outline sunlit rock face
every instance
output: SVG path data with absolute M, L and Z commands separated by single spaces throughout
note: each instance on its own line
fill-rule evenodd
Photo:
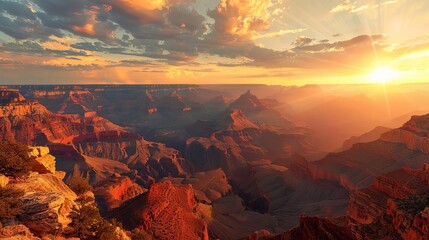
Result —
M 291 130 L 286 131 L 278 128 L 257 123 L 251 120 L 240 110 L 234 109 L 223 113 L 214 125 L 212 134 L 208 137 L 189 138 L 187 141 L 187 147 L 186 151 L 187 157 L 199 171 L 221 168 L 229 175 L 235 169 L 244 167 L 251 161 L 262 159 L 285 160 L 296 154 L 300 153 L 304 154 L 308 153 L 307 145 L 305 141 L 305 134 Z
M 372 185 L 357 191 L 351 194 L 346 217 L 333 218 L 301 217 L 300 226 L 277 236 L 271 236 L 272 239 L 317 239 L 316 236 L 324 236 L 324 239 L 355 239 L 359 240 L 368 239 L 427 239 L 429 232 L 428 224 L 429 220 L 428 210 L 429 196 L 427 190 L 429 187 L 429 165 L 425 164 L 419 169 L 402 168 L 382 175 L 376 178 Z
M 76 137 L 73 141 L 73 145 L 79 153 L 89 157 L 108 159 L 124 164 L 131 169 L 137 171 L 137 175 L 145 182 L 139 182 L 144 186 L 148 187 L 154 180 L 158 180 L 167 176 L 185 176 L 189 171 L 189 165 L 185 159 L 179 156 L 179 152 L 175 149 L 166 147 L 164 144 L 152 142 L 146 140 L 138 134 L 116 131 L 105 131 Z
M 6 104 L 0 105 L 0 140 L 4 140 L 23 143 L 30 145 L 44 145 L 48 143 L 70 143 L 73 138 L 82 134 L 100 131 L 111 130 L 121 130 L 122 128 L 101 117 L 90 117 L 86 118 L 78 115 L 66 114 L 58 114 L 48 111 L 45 106 L 37 102 L 31 101 L 26 101 L 21 95 L 17 99 Z
M 114 176 L 105 182 L 101 185 L 95 188 L 94 192 L 95 198 L 102 213 L 106 213 L 118 207 L 123 203 L 128 200 L 133 198 L 147 191 L 148 190 L 143 188 L 134 182 L 133 182 L 128 176 Z
M 19 224 L 20 225 L 16 225 L 6 226 L 0 229 L 0 239 L 10 239 L 29 240 L 42 240 L 39 238 L 34 236 L 32 232 L 25 225 Z
M 56 172 L 55 163 L 56 165 L 55 157 L 49 154 L 49 148 L 47 147 L 30 147 L 31 152 L 29 154 L 30 157 L 32 157 L 32 171 L 34 171 L 40 173 L 50 173 L 55 174 Z
M 199 204 L 196 202 L 194 192 L 191 186 L 175 186 L 170 182 L 164 182 L 152 185 L 147 193 L 141 195 L 129 201 L 114 212 L 113 216 L 119 220 L 128 228 L 132 229 L 138 227 L 150 232 L 155 239 L 208 239 L 207 225 L 196 213 Z
M 75 193 L 60 179 L 51 173 L 41 174 L 33 172 L 28 176 L 22 179 L 9 184 L 8 187 L 20 190 L 24 192 L 24 196 L 20 199 L 23 205 L 23 213 L 18 216 L 18 220 L 30 229 L 33 233 L 37 233 L 38 235 L 53 234 L 66 227 L 71 221 L 68 215 L 71 211 L 72 207 L 76 205 L 75 201 L 77 197 Z
M 359 143 L 354 145 L 349 149 L 341 152 L 329 154 L 321 160 L 306 164 L 307 172 L 315 179 L 321 179 L 340 182 L 346 189 L 353 190 L 369 186 L 374 180 L 376 176 L 400 168 L 404 166 L 413 168 L 417 168 L 423 164 L 429 162 L 428 158 L 429 124 L 429 115 L 416 116 L 411 119 L 400 128 L 388 131 L 382 134 L 378 140 L 366 143 Z
M 405 168 L 385 174 L 377 178 L 372 186 L 358 191 L 351 195 L 350 203 L 348 208 L 349 224 L 352 232 L 357 239 L 377 239 L 388 236 L 392 237 L 399 236 L 403 239 L 424 239 L 429 233 L 427 225 L 429 218 L 427 210 L 427 205 L 429 198 L 427 191 L 429 184 L 429 170 L 428 165 L 424 165 L 421 169 L 416 170 Z

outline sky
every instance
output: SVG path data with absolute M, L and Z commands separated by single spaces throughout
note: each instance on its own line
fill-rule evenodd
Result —
M 394 83 L 425 82 L 429 72 L 429 1 L 425 0 L 0 0 L 0 84 L 211 84 L 215 83 L 224 84 L 257 83 L 283 85 L 368 83 L 379 82 L 378 78 Z

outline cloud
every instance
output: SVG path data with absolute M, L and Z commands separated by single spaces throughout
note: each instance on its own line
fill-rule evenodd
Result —
M 26 41 L 11 42 L 3 43 L 0 47 L 0 52 L 8 52 L 16 54 L 36 55 L 45 56 L 87 56 L 88 54 L 84 51 L 75 50 L 71 49 L 59 50 L 55 49 L 45 48 L 39 43 L 35 41 L 26 40 Z
M 260 31 L 265 30 L 269 27 L 269 14 L 268 9 L 272 4 L 270 0 L 247 0 L 243 1 L 237 0 L 222 0 L 214 10 L 208 12 L 208 15 L 215 20 L 215 21 L 212 31 L 208 37 L 215 41 L 226 43 L 232 43 L 236 41 L 245 41 L 253 39 Z
M 366 9 L 370 6 L 366 5 L 358 6 L 358 2 L 353 2 L 349 0 L 347 0 L 342 3 L 334 7 L 330 12 L 332 13 L 347 12 L 351 12 L 353 13 L 361 11 Z
M 0 57 L 0 65 L 15 65 L 22 64 L 22 62 L 14 60 L 13 59 Z
M 331 9 L 330 13 L 334 13 L 347 12 L 355 13 L 369 9 L 374 8 L 376 8 L 380 6 L 384 6 L 396 3 L 399 1 L 397 0 L 387 0 L 382 2 L 376 1 L 371 1 L 374 3 L 370 4 L 368 3 L 360 6 L 358 1 L 345 0 L 344 2 L 338 5 Z
M 386 46 L 383 41 L 386 38 L 382 35 L 363 35 L 344 41 L 340 41 L 332 43 L 326 43 L 308 44 L 314 41 L 305 40 L 306 44 L 297 45 L 294 48 L 283 51 L 277 51 L 255 46 L 246 51 L 244 55 L 248 60 L 240 64 L 233 64 L 228 66 L 237 66 L 242 65 L 269 68 L 300 68 L 304 69 L 327 68 L 332 68 L 350 70 L 354 70 L 366 68 L 371 62 L 388 55 L 384 50 Z
M 302 47 L 310 45 L 314 40 L 314 39 L 303 36 L 298 37 L 296 40 L 295 40 L 293 44 L 297 47 Z
M 297 29 L 293 29 L 281 30 L 274 32 L 267 33 L 261 34 L 257 33 L 256 37 L 255 35 L 254 38 L 254 39 L 267 38 L 283 36 L 283 35 L 290 34 L 298 33 L 306 31 L 308 29 L 303 28 L 299 28 Z

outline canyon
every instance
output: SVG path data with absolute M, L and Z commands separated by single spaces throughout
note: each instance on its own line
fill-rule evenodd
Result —
M 93 198 L 104 219 L 116 219 L 123 225 L 124 233 L 130 235 L 136 228 L 146 232 L 154 239 L 317 239 L 322 236 L 326 239 L 381 239 L 382 235 L 400 239 L 425 239 L 428 209 L 413 206 L 426 206 L 429 142 L 429 114 L 411 116 L 409 112 L 398 110 L 388 119 L 381 114 L 371 119 L 361 118 L 362 123 L 355 129 L 353 116 L 337 120 L 338 126 L 326 125 L 334 108 L 339 111 L 364 99 L 367 106 L 380 99 L 375 95 L 346 97 L 340 90 L 332 94 L 333 90 L 323 86 L 287 87 L 256 85 L 234 86 L 204 86 L 188 85 L 86 86 L 12 86 L 0 89 L 0 140 L 21 143 L 30 146 L 33 170 L 26 178 L 34 185 L 0 177 L 0 185 L 25 190 L 30 196 L 22 199 L 27 205 L 28 216 L 22 216 L 20 220 L 25 227 L 14 227 L 25 235 L 39 237 L 53 233 L 54 229 L 67 228 L 69 211 L 76 203 L 76 194 L 68 191 L 67 183 L 76 176 L 85 178 L 92 187 Z M 59 218 L 32 222 L 33 214 L 53 214 Z M 33 202 L 45 201 L 50 210 L 33 210 Z M 52 226 L 45 232 L 37 228 L 47 222 Z M 425 108 L 420 104 L 416 108 L 406 110 L 421 111 Z M 365 109 L 369 113 L 380 111 L 375 107 Z M 404 118 L 408 119 L 399 125 L 392 122 Z M 400 103 L 401 108 L 406 109 L 408 103 Z M 314 119 L 320 119 L 320 125 L 316 124 Z M 320 144 L 321 136 L 326 143 Z M 36 193 L 27 191 L 34 188 Z M 381 231 L 381 226 L 389 226 Z M 356 90 L 363 91 L 359 85 Z

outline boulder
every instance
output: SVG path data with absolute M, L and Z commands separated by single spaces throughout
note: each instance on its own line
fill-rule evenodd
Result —
M 28 156 L 33 157 L 32 162 L 32 171 L 38 172 L 41 173 L 55 173 L 55 157 L 49 154 L 49 152 L 50 152 L 48 147 L 42 147 L 39 146 L 35 147 L 29 147 L 30 151 Z
M 3 175 L 0 175 L 0 187 L 3 188 L 9 183 L 9 178 Z

